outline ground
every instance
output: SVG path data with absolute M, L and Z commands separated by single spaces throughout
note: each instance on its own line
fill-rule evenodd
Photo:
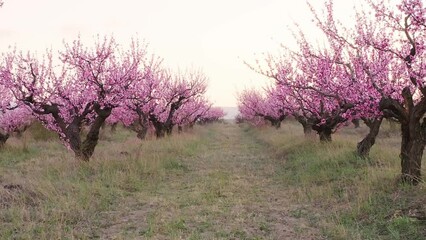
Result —
M 247 137 L 244 131 L 234 125 L 227 124 L 210 130 L 205 144 L 196 156 L 184 159 L 180 163 L 182 167 L 177 166 L 178 171 L 172 173 L 160 184 L 153 191 L 129 198 L 118 211 L 111 211 L 106 218 L 114 220 L 103 226 L 101 238 L 113 239 L 119 235 L 132 237 L 144 236 L 159 239 L 179 238 L 206 239 L 320 239 L 319 230 L 310 227 L 308 222 L 301 218 L 296 218 L 291 216 L 295 208 L 288 200 L 288 193 L 285 186 L 276 180 L 275 175 L 276 165 L 281 163 L 271 157 L 262 143 Z
M 367 128 L 344 127 L 334 134 L 332 143 L 321 144 L 315 136 L 305 138 L 301 127 L 296 122 L 288 121 L 279 130 L 269 127 L 253 128 L 247 125 L 224 123 L 196 127 L 163 139 L 157 140 L 152 136 L 143 142 L 136 138 L 136 134 L 121 127 L 114 133 L 107 128 L 102 130 L 101 139 L 93 157 L 89 163 L 75 161 L 73 155 L 58 140 L 56 135 L 48 132 L 40 126 L 33 126 L 20 138 L 12 137 L 0 152 L 0 239 L 360 239 L 423 239 L 426 234 L 426 191 L 425 182 L 415 187 L 397 184 L 400 168 L 398 154 L 399 137 L 397 127 L 389 125 L 383 127 L 369 159 L 359 159 L 355 153 L 356 143 L 366 134 Z

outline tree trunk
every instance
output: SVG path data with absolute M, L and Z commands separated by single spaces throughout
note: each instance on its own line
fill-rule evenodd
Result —
M 19 130 L 17 130 L 13 133 L 15 133 L 14 136 L 19 139 L 21 139 L 23 135 L 23 131 Z
M 0 148 L 3 148 L 6 142 L 9 137 L 9 134 L 6 134 L 0 133 Z
M 364 138 L 364 139 L 357 144 L 357 154 L 362 158 L 368 158 L 371 147 L 375 144 L 375 140 L 379 132 L 380 127 L 382 122 L 382 117 L 378 118 L 380 119 L 372 119 L 374 120 L 368 119 L 363 119 L 365 123 L 369 128 L 369 132 Z
M 154 124 L 155 132 L 157 140 L 158 138 L 162 138 L 165 137 L 165 131 L 163 126 L 161 125 L 163 124 Z
M 156 138 L 159 139 L 159 138 L 163 138 L 165 135 L 165 128 L 164 123 L 163 123 L 158 120 L 157 119 L 155 115 L 151 115 L 150 114 L 149 119 L 153 125 L 155 129 Z
M 83 158 L 82 150 L 81 145 L 81 139 L 80 134 L 81 130 L 81 126 L 78 125 L 82 123 L 72 123 L 66 128 L 65 135 L 65 141 L 69 144 L 69 148 L 74 152 L 75 156 L 76 159 L 89 161 L 87 160 Z M 59 137 L 63 138 L 62 136 Z
M 102 116 L 97 116 L 97 117 L 93 123 L 90 127 L 89 132 L 88 132 L 84 141 L 82 144 L 82 151 L 81 149 L 82 154 L 79 158 L 84 161 L 89 161 L 90 157 L 93 155 L 94 151 L 99 139 L 99 133 L 102 126 L 106 119 L 106 117 Z
M 137 131 L 137 138 L 142 139 L 140 140 L 145 140 L 148 130 L 148 127 L 144 127 L 146 126 L 142 127 L 138 130 Z
M 20 138 L 22 137 L 24 132 L 30 127 L 30 124 L 26 125 L 23 125 L 25 126 L 21 127 L 14 131 L 15 135 L 15 137 Z
M 379 109 L 386 115 L 384 116 L 394 118 L 399 121 L 401 128 L 401 136 L 402 136 L 400 157 L 401 161 L 401 181 L 414 185 L 417 185 L 421 180 L 421 165 L 422 157 L 426 142 L 426 118 L 424 118 L 426 103 L 423 98 L 417 105 L 414 105 L 410 89 L 407 87 L 403 89 L 401 94 L 404 98 L 404 105 L 393 99 L 389 98 L 382 98 L 379 104 Z
M 355 128 L 359 128 L 360 126 L 360 119 L 353 119 L 351 122 L 353 123 Z
M 302 125 L 303 129 L 303 130 L 305 137 L 311 137 L 312 135 L 312 133 L 313 121 L 303 116 L 298 115 L 294 115 L 295 119 Z
M 113 133 L 115 133 L 117 128 L 118 123 L 114 123 L 112 124 L 111 125 L 110 132 Z
M 312 127 L 312 129 L 316 131 L 320 138 L 320 141 L 323 142 L 330 142 L 332 141 L 332 137 L 331 136 L 333 132 L 332 129 L 334 129 L 326 124 L 318 126 L 317 124 L 313 124 Z
M 98 123 L 101 121 L 98 117 L 90 128 L 89 132 L 87 133 L 86 138 L 82 144 L 81 147 L 81 151 L 82 155 L 80 157 L 81 160 L 85 161 L 89 161 L 90 157 L 92 156 L 99 139 L 99 131 L 101 128 L 101 124 Z
M 171 123 L 169 126 L 168 124 L 165 128 L 166 133 L 169 137 L 172 133 L 173 129 L 173 125 Z
M 183 128 L 180 124 L 178 127 L 178 133 L 182 133 L 183 129 Z
M 323 128 L 322 130 L 318 132 L 320 139 L 321 142 L 330 142 L 332 141 L 332 137 L 331 136 L 332 132 L 331 129 L 327 128 Z
M 274 120 L 276 121 L 271 121 L 271 125 L 277 129 L 279 129 L 281 126 L 281 121 L 279 120 Z
M 129 127 L 131 130 L 137 133 L 137 138 L 139 138 L 141 140 L 145 140 L 148 130 L 148 121 L 134 121 Z
M 402 172 L 401 181 L 416 185 L 420 182 L 421 178 L 421 162 L 423 153 L 425 146 L 425 142 L 424 135 L 426 128 L 426 123 L 424 118 L 422 124 L 418 121 L 412 120 L 407 123 L 402 121 L 401 126 L 402 137 L 401 148 L 401 153 L 400 155 L 401 161 Z
M 284 121 L 287 115 L 281 115 L 277 118 L 278 117 L 274 117 L 266 115 L 261 114 L 257 116 L 263 117 L 263 118 L 271 123 L 271 125 L 277 129 L 279 129 L 281 126 L 281 122 Z
M 306 123 L 302 123 L 303 130 L 305 138 L 306 137 L 311 137 L 312 135 L 312 124 L 311 124 L 307 122 Z

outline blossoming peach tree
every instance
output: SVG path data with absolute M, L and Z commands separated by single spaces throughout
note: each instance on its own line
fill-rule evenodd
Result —
M 11 90 L 19 103 L 27 106 L 38 119 L 49 129 L 57 132 L 64 144 L 75 153 L 76 158 L 86 161 L 91 157 L 98 142 L 100 128 L 115 107 L 127 97 L 127 88 L 140 76 L 139 71 L 146 52 L 146 48 L 133 41 L 129 49 L 119 50 L 118 45 L 112 37 L 97 40 L 93 47 L 86 47 L 79 38 L 71 43 L 65 43 L 64 49 L 60 51 L 58 57 L 54 56 L 50 50 L 41 60 L 32 54 L 12 51 L 4 55 L 2 71 L 2 84 Z M 88 126 L 88 131 L 83 141 L 81 138 L 83 126 Z
M 356 24 L 351 28 L 342 28 L 333 17 L 333 0 L 325 3 L 327 16 L 321 18 L 314 12 L 318 25 L 329 38 L 343 45 L 351 57 L 350 62 L 357 62 L 366 79 L 366 92 L 377 92 L 378 108 L 384 117 L 396 119 L 400 123 L 402 140 L 400 153 L 402 173 L 401 181 L 417 184 L 421 178 L 421 162 L 426 142 L 426 122 L 424 116 L 426 112 L 426 88 L 425 84 L 426 74 L 426 8 L 423 1 L 419 0 L 381 1 L 366 0 L 366 5 L 356 13 Z

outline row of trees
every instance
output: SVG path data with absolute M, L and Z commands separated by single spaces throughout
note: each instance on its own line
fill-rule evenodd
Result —
M 223 117 L 223 111 L 211 107 L 211 103 L 205 97 L 207 79 L 201 71 L 190 71 L 173 73 L 162 66 L 162 60 L 148 54 L 146 45 L 133 40 L 128 48 L 123 48 L 111 37 L 97 38 L 94 47 L 87 47 L 80 39 L 64 44 L 64 48 L 55 55 L 50 49 L 41 59 L 30 53 L 24 53 L 13 50 L 2 55 L 0 70 L 1 107 L 0 124 L 5 136 L 34 119 L 41 121 L 48 129 L 58 133 L 63 143 L 75 153 L 76 158 L 86 161 L 91 157 L 97 144 L 101 127 L 107 122 L 114 124 L 121 122 L 137 132 L 139 138 L 143 139 L 150 127 L 154 128 L 157 137 L 163 137 L 167 134 L 171 134 L 174 126 L 192 126 L 199 121 L 206 122 Z M 85 127 L 88 131 L 82 131 Z
M 421 0 L 379 1 L 368 0 L 355 12 L 356 20 L 352 26 L 344 26 L 335 19 L 332 0 L 325 2 L 325 15 L 320 15 L 312 6 L 311 8 L 316 24 L 323 32 L 326 40 L 318 47 L 309 42 L 301 29 L 294 34 L 299 47 L 297 51 L 283 47 L 283 53 L 278 56 L 268 54 L 263 61 L 257 61 L 257 65 L 251 65 L 252 69 L 274 80 L 274 84 L 263 93 L 248 91 L 241 93 L 239 97 L 239 107 L 243 118 L 250 120 L 262 118 L 267 120 L 278 121 L 288 115 L 292 115 L 304 126 L 312 129 L 318 133 L 322 141 L 331 141 L 332 134 L 343 124 L 354 119 L 362 119 L 370 129 L 369 133 L 358 145 L 358 152 L 361 156 L 366 157 L 377 136 L 383 116 L 397 120 L 401 126 L 401 154 L 402 180 L 416 185 L 421 179 L 421 161 L 426 142 L 426 122 L 424 118 L 426 111 L 426 8 Z

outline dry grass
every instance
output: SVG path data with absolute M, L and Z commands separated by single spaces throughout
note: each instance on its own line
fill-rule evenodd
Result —
M 388 123 L 384 124 L 376 144 L 372 150 L 370 158 L 366 160 L 358 158 L 355 153 L 356 143 L 361 140 L 367 130 L 365 126 L 358 129 L 351 127 L 345 128 L 333 136 L 335 140 L 329 144 L 322 144 L 315 140 L 304 140 L 300 128 L 294 123 L 287 123 L 278 132 L 271 129 L 253 132 L 252 134 L 271 146 L 277 156 L 285 162 L 280 170 L 279 177 L 283 184 L 287 184 L 292 197 L 292 202 L 308 206 L 295 211 L 298 216 L 311 218 L 327 237 L 334 239 L 424 239 L 426 232 L 426 184 L 422 183 L 416 187 L 400 185 L 397 181 L 400 171 L 398 130 L 390 127 Z
M 115 135 L 107 135 L 108 141 L 101 141 L 93 159 L 88 163 L 76 162 L 70 152 L 66 151 L 57 140 L 40 141 L 36 142 L 29 131 L 22 139 L 10 139 L 6 148 L 1 151 L 0 187 L 0 236 L 4 239 L 14 238 L 25 239 L 46 239 L 71 237 L 78 238 L 90 238 L 99 236 L 99 227 L 103 220 L 101 213 L 116 208 L 121 200 L 137 192 L 145 191 L 166 177 L 168 169 L 180 169 L 178 159 L 192 155 L 199 143 L 196 135 L 184 134 L 171 138 L 141 143 L 129 132 L 122 130 Z
M 256 129 L 230 124 L 218 124 L 197 128 L 193 132 L 175 135 L 161 140 L 150 139 L 142 142 L 136 138 L 134 133 L 119 128 L 114 135 L 107 130 L 103 133 L 93 159 L 88 163 L 77 163 L 73 157 L 55 138 L 38 127 L 31 129 L 20 139 L 11 138 L 0 155 L 0 239 L 9 239 L 200 239 L 417 239 L 425 234 L 425 224 L 409 216 L 415 210 L 422 211 L 426 200 L 425 184 L 416 187 L 400 186 L 395 180 L 399 172 L 398 149 L 398 136 L 386 127 L 372 153 L 371 160 L 360 160 L 352 153 L 357 141 L 361 138 L 366 128 L 356 129 L 346 128 L 334 137 L 334 142 L 328 145 L 320 144 L 314 139 L 305 139 L 299 126 L 293 123 L 285 123 L 279 131 L 271 128 Z

